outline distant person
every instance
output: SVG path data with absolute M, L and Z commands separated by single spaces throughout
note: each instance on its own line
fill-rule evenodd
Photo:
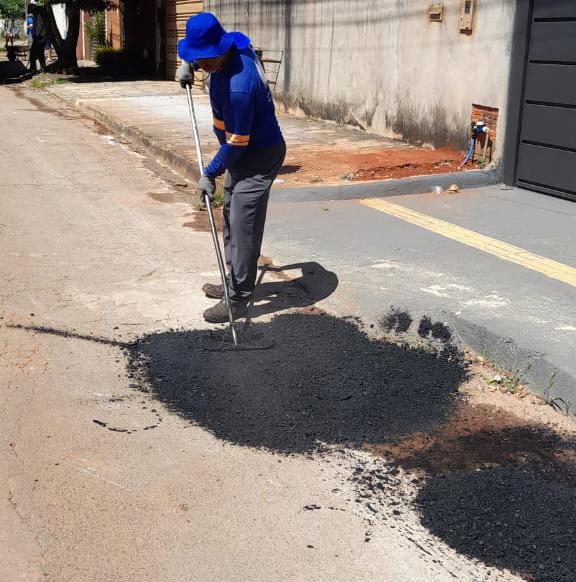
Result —
M 32 36 L 33 22 L 33 18 L 30 12 L 30 8 L 29 7 L 29 12 L 26 19 L 26 32 L 28 39 L 28 44 L 29 46 L 32 42 Z
M 36 72 L 37 70 L 36 61 L 39 61 L 42 71 L 46 69 L 45 50 L 46 45 L 49 40 L 48 33 L 44 17 L 43 16 L 41 7 L 33 3 L 31 3 L 29 7 L 29 11 L 32 17 L 32 44 L 30 48 L 30 61 L 29 68 L 30 72 Z

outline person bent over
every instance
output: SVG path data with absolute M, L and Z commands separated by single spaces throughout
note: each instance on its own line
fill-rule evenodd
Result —
M 201 13 L 189 18 L 186 27 L 186 37 L 178 42 L 178 53 L 183 62 L 178 71 L 178 77 L 183 87 L 193 82 L 193 71 L 198 68 L 210 73 L 209 92 L 213 116 L 213 128 L 220 144 L 220 149 L 206 168 L 198 184 L 198 192 L 202 204 L 206 193 L 211 201 L 215 191 L 215 178 L 227 172 L 224 184 L 223 233 L 225 258 L 227 266 L 227 282 L 233 314 L 237 318 L 246 316 L 248 303 L 254 290 L 265 224 L 270 189 L 284 161 L 286 146 L 276 118 L 274 103 L 261 63 L 251 47 L 250 39 L 239 32 L 226 32 L 215 16 L 209 13 Z M 202 289 L 208 297 L 221 300 L 217 304 L 204 312 L 205 320 L 212 323 L 225 323 L 228 318 L 222 285 L 207 283 Z

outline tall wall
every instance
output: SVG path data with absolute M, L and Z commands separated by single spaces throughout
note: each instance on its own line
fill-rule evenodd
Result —
M 277 98 L 290 110 L 317 117 L 353 124 L 382 135 L 406 139 L 412 142 L 466 147 L 473 103 L 498 108 L 500 130 L 504 121 L 516 0 L 476 0 L 473 34 L 462 34 L 459 29 L 461 0 L 445 0 L 443 22 L 430 22 L 427 14 L 432 0 L 207 0 L 204 7 L 218 15 L 228 30 L 241 30 L 251 37 L 256 47 L 285 50 L 277 86 Z M 496 157 L 500 156 L 502 143 L 496 143 Z
M 77 44 L 76 47 L 76 56 L 78 60 L 90 60 L 90 51 L 89 40 L 85 32 L 85 26 L 90 14 L 86 12 L 81 10 L 80 17 L 80 26 Z
M 112 2 L 109 9 L 106 12 L 105 18 L 106 28 L 106 42 L 114 48 L 122 48 L 120 25 L 121 27 L 120 11 L 118 2 L 114 3 Z M 89 60 L 94 57 L 90 45 L 90 40 L 86 34 L 85 26 L 90 17 L 89 12 L 81 11 L 80 20 L 80 27 L 76 50 L 76 55 L 78 59 L 85 60 Z M 55 6 L 60 6 L 64 7 L 64 4 Z
M 106 12 L 106 39 L 108 44 L 112 47 L 118 49 L 122 48 L 121 23 L 119 1 L 111 3 L 110 7 Z

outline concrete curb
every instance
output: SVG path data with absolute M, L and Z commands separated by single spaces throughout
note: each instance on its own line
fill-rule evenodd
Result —
M 441 186 L 444 191 L 452 184 L 456 184 L 462 189 L 467 189 L 496 184 L 500 182 L 500 173 L 498 168 L 484 170 L 475 170 L 464 172 L 428 175 L 374 182 L 366 182 L 333 186 L 304 186 L 300 188 L 288 189 L 273 189 L 272 194 L 272 200 L 276 202 L 298 202 L 331 201 L 358 199 L 370 197 L 387 197 L 428 192 L 436 185 Z
M 488 359 L 503 369 L 517 376 L 520 380 L 532 393 L 549 400 L 561 399 L 570 405 L 572 413 L 576 413 L 576 403 L 573 398 L 576 393 L 576 376 L 569 372 L 552 364 L 543 353 L 523 349 L 512 338 L 499 336 L 482 327 L 448 313 L 442 313 L 444 320 L 455 334 L 457 343 L 471 349 L 478 354 Z M 564 410 L 565 404 L 560 404 Z

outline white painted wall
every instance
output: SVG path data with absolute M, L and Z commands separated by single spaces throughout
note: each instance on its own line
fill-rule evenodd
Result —
M 215 13 L 228 30 L 241 30 L 251 37 L 255 46 L 286 50 L 277 88 L 278 99 L 289 109 L 313 116 L 354 124 L 376 133 L 439 146 L 447 144 L 465 147 L 468 136 L 472 103 L 500 108 L 499 135 L 496 146 L 496 158 L 501 155 L 516 0 L 477 0 L 473 34 L 469 36 L 459 33 L 460 0 L 446 0 L 443 23 L 428 22 L 429 0 L 207 0 L 204 8 Z

